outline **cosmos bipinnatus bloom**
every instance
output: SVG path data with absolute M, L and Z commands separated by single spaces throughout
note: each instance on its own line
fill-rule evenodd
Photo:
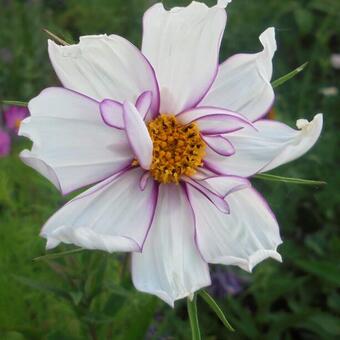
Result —
M 21 152 L 22 160 L 46 177 L 64 194 L 94 184 L 90 188 L 73 199 L 52 216 L 42 228 L 41 235 L 47 239 L 47 249 L 53 248 L 62 242 L 90 249 L 98 249 L 110 252 L 132 252 L 132 281 L 138 290 L 156 295 L 171 305 L 178 299 L 188 296 L 200 288 L 211 285 L 208 263 L 235 265 L 249 271 L 261 261 L 269 257 L 281 261 L 277 248 L 281 241 L 278 224 L 268 204 L 252 186 L 248 178 L 258 173 L 269 171 L 302 155 L 312 147 L 320 135 L 323 115 L 317 114 L 312 121 L 297 120 L 298 131 L 280 122 L 263 119 L 273 105 L 274 93 L 270 82 L 272 74 L 272 60 L 276 47 L 274 28 L 268 28 L 259 36 L 263 49 L 255 54 L 236 54 L 219 65 L 219 50 L 227 19 L 225 7 L 228 1 L 220 1 L 212 8 L 194 1 L 187 7 L 177 7 L 167 11 L 160 2 L 146 11 L 143 21 L 143 38 L 141 51 L 122 37 L 115 35 L 82 36 L 78 44 L 63 47 L 48 41 L 49 54 L 53 67 L 64 87 L 47 88 L 29 102 L 30 117 L 24 120 L 19 132 L 33 141 L 32 149 Z

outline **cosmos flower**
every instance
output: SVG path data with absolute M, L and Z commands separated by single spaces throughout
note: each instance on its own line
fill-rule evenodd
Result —
M 62 242 L 90 249 L 99 249 L 110 252 L 120 251 L 132 253 L 132 280 L 138 290 L 156 295 L 173 306 L 175 300 L 182 298 L 211 283 L 208 263 L 235 265 L 249 271 L 259 262 L 269 257 L 281 261 L 277 248 L 281 241 L 277 221 L 265 200 L 251 185 L 249 178 L 255 174 L 268 171 L 299 157 L 311 148 L 319 137 L 322 125 L 322 115 L 318 113 L 312 121 L 298 120 L 296 130 L 276 121 L 263 119 L 273 104 L 274 94 L 270 81 L 272 73 L 272 58 L 276 49 L 274 28 L 269 28 L 259 35 L 263 50 L 255 54 L 237 54 L 219 65 L 219 50 L 226 23 L 226 0 L 211 8 L 195 1 L 186 7 L 177 7 L 167 12 L 161 3 L 155 4 L 144 14 L 142 51 L 118 35 L 83 36 L 77 45 L 60 46 L 49 40 L 49 54 L 53 67 L 65 88 L 52 87 L 44 90 L 29 102 L 30 117 L 21 124 L 20 133 L 33 141 L 32 149 L 21 152 L 22 160 L 46 177 L 64 194 L 95 184 L 69 202 L 48 220 L 41 232 L 50 250 Z
M 16 133 L 18 132 L 20 125 L 23 119 L 27 117 L 29 113 L 27 108 L 26 107 L 16 106 L 9 106 L 7 110 L 4 111 L 4 116 L 6 127 L 12 130 Z
M 0 157 L 3 157 L 8 155 L 10 151 L 11 143 L 10 137 L 8 133 L 0 128 Z

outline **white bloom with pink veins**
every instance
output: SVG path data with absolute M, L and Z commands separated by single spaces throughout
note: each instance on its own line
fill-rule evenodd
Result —
M 312 121 L 298 120 L 298 131 L 282 123 L 264 119 L 274 100 L 274 93 L 270 82 L 272 74 L 272 59 L 276 49 L 274 28 L 268 28 L 259 37 L 264 50 L 253 54 L 237 54 L 219 65 L 219 49 L 226 22 L 225 7 L 229 1 L 220 1 L 212 9 L 201 3 L 193 2 L 185 8 L 177 7 L 167 12 L 160 2 L 146 11 L 143 22 L 144 32 L 141 52 L 124 38 L 115 35 L 83 36 L 77 45 L 60 46 L 49 40 L 49 53 L 52 64 L 64 87 L 47 88 L 29 102 L 30 117 L 23 121 L 19 132 L 33 141 L 32 149 L 21 152 L 22 160 L 46 177 L 64 194 L 89 185 L 96 184 L 69 202 L 48 220 L 41 231 L 49 250 L 62 242 L 90 249 L 98 249 L 110 252 L 121 251 L 132 253 L 132 276 L 135 287 L 141 291 L 154 294 L 173 306 L 175 300 L 188 296 L 197 290 L 210 284 L 208 263 L 235 265 L 249 271 L 259 262 L 269 257 L 282 261 L 277 249 L 281 241 L 277 222 L 267 203 L 251 185 L 248 178 L 300 157 L 314 145 L 322 130 L 322 114 L 316 115 Z

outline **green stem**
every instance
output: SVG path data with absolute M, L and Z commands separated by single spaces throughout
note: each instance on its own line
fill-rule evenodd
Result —
M 27 107 L 28 103 L 27 102 L 12 100 L 4 100 L 3 99 L 2 104 L 7 105 L 13 105 L 18 106 Z
M 228 321 L 225 316 L 222 310 L 221 309 L 212 297 L 204 290 L 200 290 L 198 293 L 202 298 L 211 308 L 215 313 L 224 325 L 227 328 L 231 331 L 233 332 L 235 331 L 234 329 Z
M 85 251 L 85 249 L 83 248 L 77 248 L 58 253 L 49 254 L 37 257 L 32 260 L 35 261 L 50 260 L 65 256 L 80 252 Z
M 260 179 L 270 181 L 282 182 L 287 183 L 305 185 L 313 185 L 318 186 L 327 184 L 326 182 L 322 181 L 311 180 L 298 178 L 293 178 L 280 176 L 269 174 L 256 174 L 253 178 Z
M 44 32 L 48 35 L 54 40 L 62 45 L 66 46 L 69 45 L 71 45 L 59 37 L 55 34 L 46 29 L 43 29 Z
M 201 340 L 198 317 L 197 312 L 197 296 L 195 293 L 191 301 L 189 297 L 187 299 L 187 307 L 189 318 L 192 335 L 192 340 Z

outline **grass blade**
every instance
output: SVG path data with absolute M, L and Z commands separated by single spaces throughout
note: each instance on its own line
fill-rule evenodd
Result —
M 35 262 L 49 260 L 56 259 L 61 257 L 70 255 L 81 252 L 85 251 L 85 249 L 83 248 L 76 248 L 70 250 L 58 253 L 49 254 L 37 257 L 32 260 L 35 261 Z
M 231 331 L 234 332 L 235 330 L 228 321 L 225 316 L 223 312 L 216 302 L 215 301 L 210 295 L 209 293 L 204 290 L 200 290 L 198 294 L 201 296 L 204 301 L 208 304 L 218 317 L 224 325 L 227 328 Z
M 192 302 L 188 296 L 187 301 L 187 307 L 190 323 L 191 330 L 192 334 L 192 340 L 201 340 L 198 317 L 197 312 L 197 296 L 195 293 L 192 300 Z
M 65 46 L 69 45 L 71 45 L 59 37 L 55 34 L 46 29 L 43 29 L 44 32 L 48 35 L 55 41 Z
M 270 181 L 282 182 L 287 183 L 305 185 L 311 185 L 318 186 L 324 185 L 328 184 L 324 181 L 309 180 L 307 179 L 293 178 L 268 174 L 256 174 L 253 178 L 260 179 Z
M 295 76 L 302 71 L 303 71 L 306 66 L 307 66 L 308 62 L 305 62 L 305 63 L 295 69 L 287 74 L 272 82 L 272 87 L 275 88 L 281 85 Z
M 12 105 L 26 107 L 28 106 L 28 103 L 27 102 L 12 100 L 4 100 L 3 99 L 2 104 L 7 105 Z

